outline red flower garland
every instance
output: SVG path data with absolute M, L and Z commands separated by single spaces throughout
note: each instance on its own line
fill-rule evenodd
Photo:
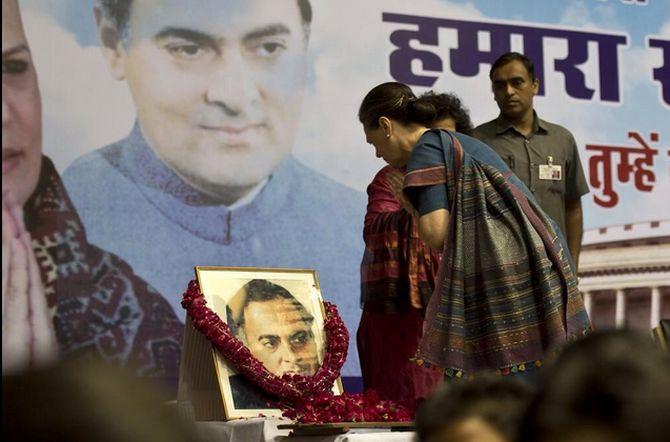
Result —
M 302 398 L 330 391 L 335 381 L 340 375 L 340 370 L 347 356 L 349 335 L 335 305 L 325 302 L 326 318 L 324 325 L 327 346 L 322 365 L 313 376 L 305 376 L 294 374 L 284 374 L 281 378 L 268 371 L 265 367 L 240 340 L 235 337 L 226 323 L 208 307 L 197 282 L 192 280 L 183 296 L 182 305 L 187 311 L 195 328 L 205 336 L 245 378 L 265 391 L 283 400 L 297 402 Z
M 361 394 L 352 394 L 344 393 L 338 396 L 328 393 L 321 393 L 314 396 L 303 398 L 293 406 L 282 404 L 283 415 L 300 423 L 349 422 L 410 422 L 413 418 L 408 408 L 397 404 L 391 401 L 381 400 L 375 390 L 369 390 Z
M 334 304 L 324 302 L 326 313 L 324 328 L 327 345 L 322 365 L 313 376 L 304 376 L 293 374 L 285 374 L 279 377 L 270 372 L 231 331 L 227 324 L 215 313 L 207 307 L 206 302 L 197 282 L 192 280 L 183 296 L 182 305 L 192 319 L 193 326 L 206 337 L 245 378 L 265 391 L 280 399 L 279 405 L 285 416 L 302 423 L 347 422 L 411 421 L 411 413 L 406 408 L 390 401 L 381 401 L 374 391 L 351 395 L 346 393 L 337 396 L 332 393 L 331 388 L 338 377 L 347 355 L 349 339 L 349 334 Z

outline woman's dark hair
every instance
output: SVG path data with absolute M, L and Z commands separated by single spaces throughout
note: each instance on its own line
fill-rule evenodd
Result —
M 659 349 L 648 335 L 627 330 L 597 332 L 566 347 L 555 363 L 546 367 L 541 375 L 540 392 L 530 405 L 521 427 L 520 441 L 566 441 L 575 439 L 575 435 L 591 432 L 612 441 L 652 442 L 670 434 L 670 356 Z
M 366 95 L 361 104 L 358 115 L 361 123 L 367 128 L 374 129 L 379 127 L 379 118 L 383 116 L 404 123 L 416 123 L 428 125 L 436 118 L 436 110 L 431 101 L 421 98 L 417 98 L 410 88 L 404 84 L 396 82 L 388 82 L 376 86 Z
M 435 121 L 441 120 L 447 118 L 454 119 L 456 131 L 462 133 L 470 135 L 474 128 L 468 110 L 456 94 L 450 93 L 444 93 L 438 94 L 432 91 L 429 91 L 420 96 L 421 99 L 430 101 L 436 109 Z

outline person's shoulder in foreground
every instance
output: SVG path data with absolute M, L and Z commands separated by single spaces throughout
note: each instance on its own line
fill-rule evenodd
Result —
M 55 366 L 25 372 L 15 376 L 3 377 L 3 439 L 11 441 L 76 441 L 93 440 L 113 442 L 138 441 L 153 441 L 180 442 L 204 440 L 192 423 L 182 418 L 175 408 L 166 404 L 161 390 L 144 380 L 140 380 L 127 371 L 99 362 L 77 360 L 60 363 Z

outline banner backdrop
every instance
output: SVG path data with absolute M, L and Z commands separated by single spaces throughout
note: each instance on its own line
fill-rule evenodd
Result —
M 507 50 L 521 51 L 534 60 L 541 87 L 534 105 L 540 117 L 568 128 L 575 135 L 591 192 L 583 198 L 586 229 L 644 221 L 670 219 L 670 8 L 668 0 L 457 0 L 311 1 L 312 18 L 302 0 L 157 0 L 105 1 L 107 10 L 92 0 L 21 0 L 23 18 L 38 74 L 43 103 L 44 153 L 53 159 L 86 226 L 90 241 L 124 258 L 135 272 L 163 294 L 183 321 L 180 295 L 198 265 L 316 268 L 324 297 L 338 305 L 352 336 L 345 376 L 360 376 L 354 336 L 359 317 L 359 266 L 363 251 L 362 224 L 366 201 L 364 189 L 382 164 L 366 141 L 356 113 L 364 94 L 376 84 L 393 80 L 409 83 L 418 94 L 430 89 L 458 94 L 469 108 L 475 125 L 495 118 L 498 112 L 488 78 L 490 63 Z

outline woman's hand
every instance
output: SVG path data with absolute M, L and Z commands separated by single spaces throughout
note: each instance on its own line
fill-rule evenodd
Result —
M 47 305 L 45 292 L 38 265 L 32 250 L 30 237 L 24 226 L 21 207 L 15 204 L 11 195 L 3 194 L 2 203 L 2 249 L 3 253 L 2 268 L 2 358 L 3 374 L 20 371 L 33 366 L 43 365 L 56 361 L 58 354 L 58 348 L 53 326 L 53 321 Z
M 19 371 L 29 366 L 30 362 L 30 339 L 28 296 L 28 264 L 25 249 L 19 236 L 19 229 L 3 194 L 2 209 L 2 246 L 3 250 L 2 279 L 2 368 L 3 374 Z

